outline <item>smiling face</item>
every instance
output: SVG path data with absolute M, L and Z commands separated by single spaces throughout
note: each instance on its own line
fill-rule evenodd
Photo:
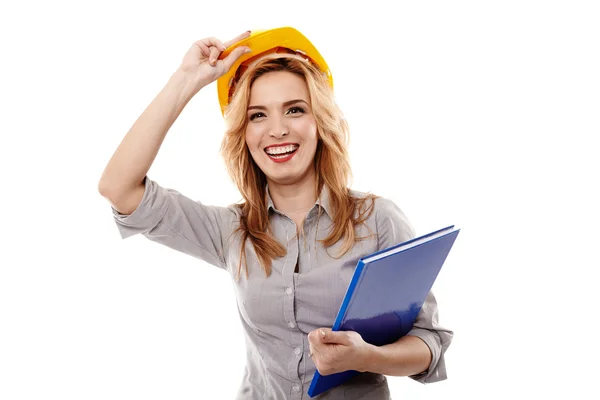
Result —
M 266 73 L 255 80 L 251 88 L 249 104 L 247 112 L 248 122 L 245 134 L 246 143 L 253 159 L 266 176 L 270 185 L 276 184 L 287 185 L 303 182 L 308 179 L 314 179 L 314 158 L 318 142 L 317 125 L 311 109 L 310 97 L 306 83 L 301 77 L 293 73 L 284 71 Z

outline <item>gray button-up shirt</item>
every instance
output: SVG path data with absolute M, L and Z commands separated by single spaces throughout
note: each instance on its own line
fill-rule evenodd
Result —
M 251 242 L 247 241 L 247 260 L 249 278 L 242 272 L 239 281 L 235 279 L 240 258 L 240 234 L 232 234 L 239 225 L 240 213 L 235 205 L 224 207 L 204 205 L 185 196 L 174 190 L 165 188 L 146 176 L 144 196 L 138 208 L 130 215 L 123 215 L 112 209 L 122 239 L 140 233 L 149 239 L 190 255 L 229 272 L 234 282 L 238 308 L 246 339 L 247 363 L 237 399 L 308 399 L 307 391 L 317 367 L 308 355 L 309 347 L 307 336 L 314 329 L 332 326 L 359 258 L 414 237 L 414 233 L 403 212 L 390 200 L 383 198 L 376 199 L 374 211 L 364 225 L 356 228 L 356 236 L 371 236 L 359 242 L 341 258 L 336 258 L 342 241 L 327 249 L 317 240 L 326 238 L 331 228 L 331 211 L 326 187 L 305 220 L 303 235 L 298 235 L 294 221 L 276 209 L 270 197 L 268 201 L 271 227 L 274 235 L 288 250 L 284 257 L 273 260 L 271 276 L 266 277 L 255 254 Z M 430 292 L 409 335 L 419 336 L 428 346 L 434 356 L 427 372 L 410 378 L 425 383 L 446 379 L 444 354 L 452 339 L 452 331 L 439 327 L 437 319 L 437 306 L 434 296 Z M 390 394 L 385 375 L 364 373 L 314 399 L 390 399 Z M 353 196 L 364 196 L 361 192 L 353 191 Z

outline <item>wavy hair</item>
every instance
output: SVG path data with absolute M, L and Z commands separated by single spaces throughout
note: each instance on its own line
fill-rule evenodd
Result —
M 359 198 L 352 196 L 348 185 L 352 176 L 347 147 L 349 136 L 348 125 L 336 103 L 328 80 L 318 68 L 300 55 L 284 54 L 271 54 L 261 58 L 248 67 L 237 83 L 225 114 L 226 131 L 221 146 L 221 151 L 228 172 L 245 201 L 238 205 L 241 217 L 240 225 L 236 231 L 241 233 L 240 261 L 237 273 L 238 279 L 243 267 L 248 278 L 248 270 L 246 260 L 246 242 L 250 240 L 266 276 L 270 276 L 273 259 L 286 256 L 286 248 L 272 235 L 267 206 L 267 180 L 265 175 L 253 160 L 245 141 L 245 133 L 248 122 L 247 109 L 250 99 L 250 93 L 253 83 L 261 76 L 271 72 L 286 71 L 300 76 L 307 84 L 313 114 L 316 121 L 318 142 L 314 160 L 316 192 L 319 196 L 325 184 L 329 190 L 333 227 L 329 235 L 321 241 L 327 249 L 342 239 L 339 258 L 349 251 L 356 242 L 365 238 L 355 235 L 355 227 L 363 222 L 373 213 L 375 196 L 370 194 Z

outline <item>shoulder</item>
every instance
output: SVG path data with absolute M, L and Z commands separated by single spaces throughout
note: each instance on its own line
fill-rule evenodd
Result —
M 350 190 L 349 192 L 352 198 L 356 199 L 359 203 L 364 204 L 364 207 L 372 207 L 377 218 L 397 217 L 401 217 L 408 222 L 404 213 L 398 205 L 391 199 L 371 193 L 354 190 Z
M 380 248 L 384 248 L 411 239 L 415 237 L 415 230 L 405 212 L 392 199 L 368 193 L 352 190 L 351 195 L 358 199 L 368 199 L 372 198 L 373 200 L 366 201 L 365 207 L 373 207 L 371 218 L 374 220 L 376 231 L 380 241 Z
M 391 199 L 382 197 L 377 198 L 375 207 L 377 218 L 378 227 L 380 228 L 392 225 L 396 229 L 400 230 L 403 236 L 407 239 L 414 237 L 414 229 L 409 219 L 402 209 Z

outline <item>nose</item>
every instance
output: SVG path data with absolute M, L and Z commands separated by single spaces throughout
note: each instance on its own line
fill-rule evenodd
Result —
M 284 121 L 280 118 L 272 118 L 271 123 L 269 127 L 269 133 L 271 137 L 278 138 L 278 139 L 289 134 L 289 130 Z

